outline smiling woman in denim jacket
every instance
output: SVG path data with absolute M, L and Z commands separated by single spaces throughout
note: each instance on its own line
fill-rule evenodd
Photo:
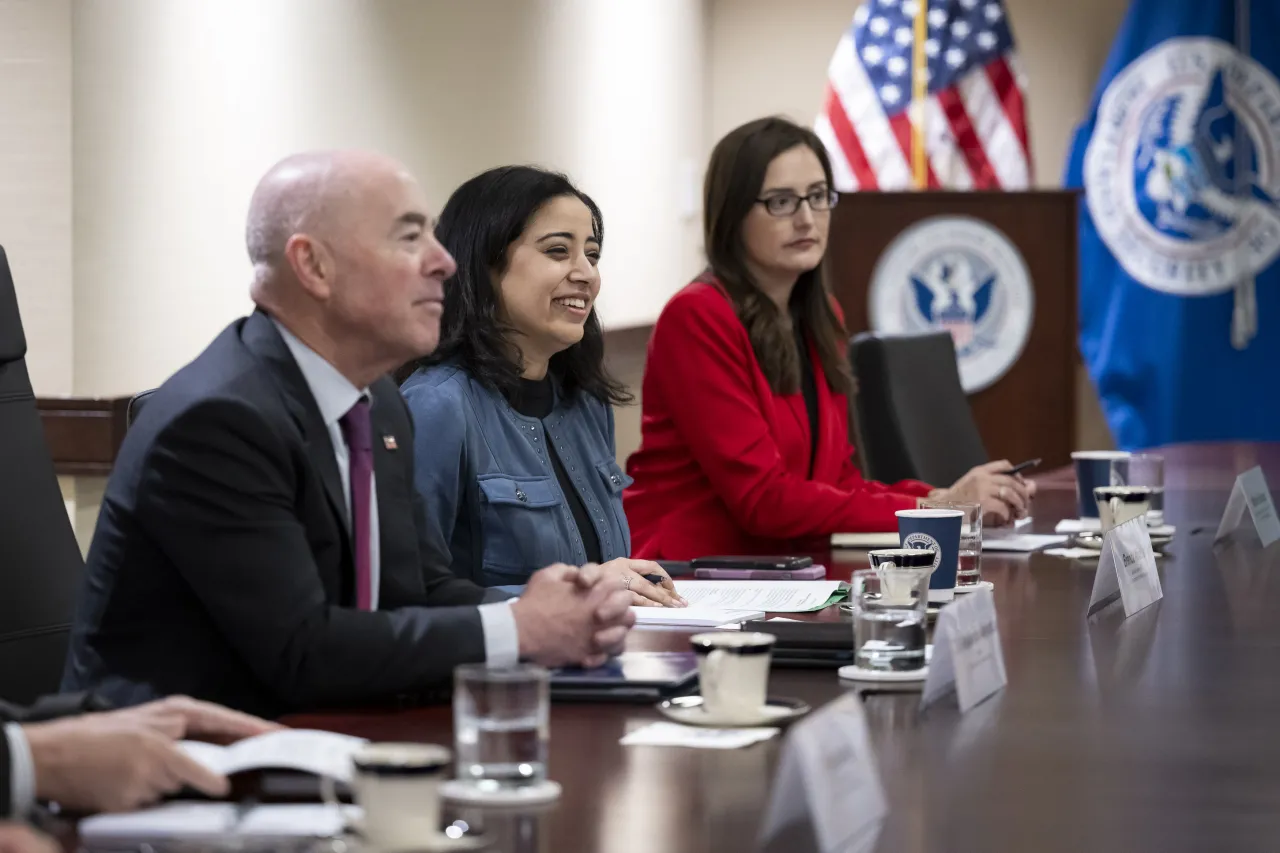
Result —
M 459 263 L 455 277 L 446 283 L 440 345 L 401 385 L 416 425 L 416 486 L 423 499 L 433 546 L 449 555 L 454 573 L 490 587 L 523 584 L 534 571 L 552 563 L 598 563 L 633 593 L 634 604 L 681 605 L 670 578 L 655 562 L 630 560 L 630 534 L 621 498 L 630 480 L 616 462 L 612 406 L 632 399 L 603 369 L 603 334 L 593 306 L 601 285 L 597 265 L 604 240 L 599 207 L 561 175 L 523 165 L 485 171 L 457 188 L 442 211 L 435 235 Z M 657 585 L 643 578 L 660 574 Z

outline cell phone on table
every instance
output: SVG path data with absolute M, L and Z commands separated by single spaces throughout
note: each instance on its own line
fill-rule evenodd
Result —
M 825 567 L 815 566 L 811 557 L 803 556 L 709 556 L 691 560 L 691 566 L 694 570 L 694 577 L 701 579 L 819 579 L 825 577 Z
M 705 568 L 695 569 L 694 578 L 706 580 L 821 580 L 826 578 L 826 567 L 818 564 L 792 570 L 731 568 Z
M 1016 475 L 1039 465 L 1042 460 L 1039 457 L 1034 459 L 1028 460 L 1014 466 L 1010 469 L 1001 473 L 1008 475 Z

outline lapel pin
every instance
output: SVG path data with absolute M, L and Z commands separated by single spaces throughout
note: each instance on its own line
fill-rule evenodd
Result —
M 396 439 L 393 435 L 386 435 L 382 437 L 385 449 L 389 451 L 393 451 L 397 450 L 398 446 Z

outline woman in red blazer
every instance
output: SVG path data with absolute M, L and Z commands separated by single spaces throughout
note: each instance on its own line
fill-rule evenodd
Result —
M 846 332 L 823 282 L 822 271 L 831 208 L 836 202 L 830 165 L 820 140 L 810 131 L 777 117 L 744 124 L 720 141 L 712 154 L 704 189 L 704 237 L 710 268 L 667 303 L 651 336 L 642 391 L 642 444 L 627 462 L 634 483 L 623 493 L 635 558 L 687 559 L 709 554 L 779 554 L 824 549 L 832 533 L 897 530 L 896 510 L 915 507 L 923 496 L 981 502 L 989 522 L 1002 523 L 1025 514 L 1034 485 L 999 472 L 1010 466 L 1003 460 L 975 468 L 948 489 L 910 480 L 888 485 L 863 479 L 853 462 L 848 433 L 848 397 L 852 382 L 844 351 Z

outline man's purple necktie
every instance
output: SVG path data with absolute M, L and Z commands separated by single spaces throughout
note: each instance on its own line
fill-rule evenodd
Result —
M 357 590 L 357 607 L 361 610 L 372 610 L 371 499 L 373 461 L 371 435 L 370 402 L 362 398 L 338 421 L 349 452 L 350 496 Z

